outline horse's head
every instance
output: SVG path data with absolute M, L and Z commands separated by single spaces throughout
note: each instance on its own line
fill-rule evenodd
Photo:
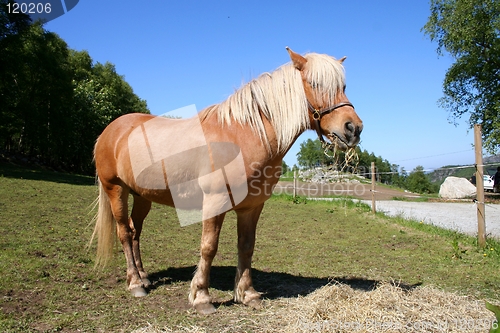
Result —
M 289 53 L 292 61 L 296 69 L 300 71 L 308 104 L 309 114 L 312 128 L 315 128 L 321 141 L 324 135 L 338 147 L 342 150 L 355 147 L 360 142 L 360 134 L 363 128 L 362 122 L 356 113 L 353 106 L 349 101 L 345 94 L 345 83 L 344 70 L 342 64 L 346 57 L 338 60 L 326 55 L 313 54 L 309 54 L 304 57 L 294 52 L 287 47 Z

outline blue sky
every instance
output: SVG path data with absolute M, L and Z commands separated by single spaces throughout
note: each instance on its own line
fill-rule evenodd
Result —
M 473 134 L 463 119 L 457 127 L 449 123 L 447 111 L 438 106 L 437 101 L 442 95 L 442 82 L 446 71 L 453 61 L 449 56 L 437 57 L 436 46 L 420 31 L 430 14 L 428 1 L 251 1 L 175 1 L 81 0 L 71 11 L 45 25 L 47 30 L 57 33 L 72 49 L 88 51 L 95 62 L 112 62 L 141 99 L 145 99 L 151 112 L 157 115 L 192 104 L 199 110 L 209 105 L 223 101 L 244 83 L 264 72 L 271 71 L 290 60 L 284 46 L 289 46 L 298 53 L 315 52 L 329 54 L 337 58 L 347 56 L 345 63 L 347 87 L 346 93 L 364 123 L 361 147 L 411 171 L 417 164 L 431 170 L 445 165 L 474 163 Z M 300 142 L 315 137 L 315 132 L 309 131 L 303 134 L 285 157 L 286 164 L 295 165 Z

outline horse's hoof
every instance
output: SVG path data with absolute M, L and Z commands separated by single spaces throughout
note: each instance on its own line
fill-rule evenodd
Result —
M 146 290 L 142 287 L 136 287 L 130 290 L 131 294 L 135 297 L 142 297 L 147 296 L 147 294 Z
M 260 299 L 254 299 L 252 300 L 246 304 L 248 306 L 254 309 L 258 310 L 262 309 L 262 300 Z
M 151 286 L 151 283 L 149 279 L 147 278 L 141 278 L 141 280 L 145 288 L 147 288 Z
M 210 303 L 201 303 L 194 305 L 195 310 L 200 314 L 205 315 L 209 315 L 215 313 L 216 311 L 215 307 Z

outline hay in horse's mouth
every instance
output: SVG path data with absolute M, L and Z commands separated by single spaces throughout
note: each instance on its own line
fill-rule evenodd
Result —
M 346 141 L 337 134 L 333 132 L 327 135 L 327 137 L 333 146 L 334 144 L 335 149 L 339 149 L 343 151 L 346 151 L 349 147 Z
M 355 147 L 349 147 L 345 141 L 341 137 L 334 133 L 330 133 L 332 134 L 326 135 L 331 143 L 324 142 L 322 146 L 323 146 L 325 155 L 334 160 L 333 164 L 336 165 L 337 169 L 343 171 L 348 168 L 351 168 L 351 172 L 356 172 L 359 162 L 359 157 L 356 151 Z M 342 162 L 340 156 L 343 155 L 338 153 L 339 150 L 344 152 Z M 329 154 L 329 150 L 334 153 L 331 155 Z

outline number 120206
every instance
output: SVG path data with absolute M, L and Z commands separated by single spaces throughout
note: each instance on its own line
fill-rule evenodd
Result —
M 46 14 L 50 13 L 52 9 L 51 7 L 51 3 L 20 3 L 22 4 L 14 3 L 9 3 L 7 4 L 6 4 L 8 11 L 8 13 L 19 14 L 17 13 L 30 14 L 39 14 L 46 13 Z

